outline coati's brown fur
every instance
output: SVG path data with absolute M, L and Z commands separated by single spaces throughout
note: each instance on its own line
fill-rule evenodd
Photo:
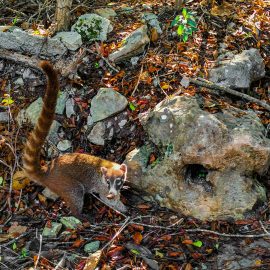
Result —
M 24 170 L 29 178 L 47 187 L 66 201 L 74 215 L 80 216 L 82 210 L 84 197 L 85 193 L 98 193 L 101 199 L 121 211 L 126 211 L 125 207 L 120 200 L 120 190 L 126 178 L 127 168 L 125 164 L 120 165 L 116 163 L 93 156 L 85 154 L 76 153 L 63 155 L 53 160 L 49 165 L 41 166 L 40 161 L 40 153 L 49 131 L 54 118 L 57 99 L 59 88 L 59 84 L 56 72 L 51 64 L 47 61 L 43 61 L 39 64 L 46 74 L 48 82 L 46 92 L 44 97 L 42 110 L 39 117 L 36 125 L 30 135 L 26 143 L 23 155 L 23 162 Z

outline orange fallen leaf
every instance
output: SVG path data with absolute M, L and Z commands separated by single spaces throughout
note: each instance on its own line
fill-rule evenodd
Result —
M 140 204 L 136 206 L 140 209 L 149 209 L 152 207 L 150 205 L 144 204 Z
M 135 232 L 132 238 L 133 238 L 133 239 L 135 243 L 135 244 L 140 245 L 141 242 L 143 238 L 142 234 L 139 232 Z
M 81 247 L 85 241 L 84 239 L 76 239 L 74 243 L 73 242 L 72 247 L 77 248 Z
M 183 252 L 168 252 L 168 256 L 171 257 L 179 257 L 183 255 Z
M 186 239 L 182 241 L 182 244 L 192 245 L 193 243 L 194 242 L 190 239 Z

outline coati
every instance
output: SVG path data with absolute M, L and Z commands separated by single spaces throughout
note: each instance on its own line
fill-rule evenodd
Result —
M 59 88 L 59 84 L 56 72 L 51 64 L 47 61 L 41 61 L 40 66 L 47 76 L 47 86 L 43 102 L 43 107 L 37 122 L 26 143 L 23 154 L 23 165 L 25 173 L 30 179 L 47 187 L 52 191 L 64 199 L 69 206 L 73 214 L 81 218 L 84 198 L 85 193 L 98 193 L 101 199 L 106 203 L 112 206 L 119 211 L 125 212 L 126 208 L 120 200 L 120 191 L 126 179 L 127 171 L 127 166 L 124 164 L 119 164 L 93 156 L 86 154 L 77 153 L 69 154 L 65 154 L 51 161 L 50 165 L 41 166 L 40 161 L 40 155 L 42 147 L 49 132 L 54 116 Z

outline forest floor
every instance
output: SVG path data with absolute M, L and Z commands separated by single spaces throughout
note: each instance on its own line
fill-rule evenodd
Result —
M 115 0 L 109 7 L 115 9 L 123 7 L 132 7 L 132 13 L 119 13 L 113 22 L 114 29 L 109 35 L 107 41 L 102 43 L 98 51 L 94 44 L 85 44 L 81 47 L 89 49 L 86 54 L 92 62 L 91 66 L 79 65 L 78 70 L 81 80 L 61 80 L 61 88 L 69 84 L 78 89 L 82 87 L 89 89 L 86 95 L 75 98 L 77 109 L 77 113 L 81 115 L 79 123 L 74 124 L 74 120 L 61 118 L 72 141 L 74 151 L 90 153 L 111 160 L 122 162 L 128 152 L 141 145 L 147 139 L 138 119 L 138 115 L 152 108 L 163 99 L 175 95 L 196 95 L 201 97 L 204 110 L 214 113 L 231 106 L 254 110 L 266 128 L 270 123 L 269 111 L 257 104 L 223 93 L 203 88 L 191 83 L 185 88 L 181 87 L 180 82 L 183 77 L 202 77 L 207 78 L 208 70 L 215 65 L 220 44 L 226 44 L 227 50 L 239 52 L 253 47 L 259 49 L 266 67 L 266 77 L 252 85 L 252 95 L 258 99 L 269 103 L 270 99 L 270 9 L 269 2 L 260 0 L 250 1 L 187 1 L 185 7 L 196 14 L 198 30 L 184 43 L 170 25 L 178 13 L 173 8 L 173 1 L 143 1 L 139 0 L 127 1 Z M 167 269 L 172 270 L 211 269 L 270 269 L 270 236 L 269 203 L 258 209 L 256 218 L 252 217 L 245 220 L 213 221 L 201 221 L 175 213 L 152 202 L 145 201 L 144 197 L 140 192 L 131 189 L 123 192 L 123 200 L 130 210 L 128 215 L 117 213 L 94 198 L 86 198 L 84 212 L 91 212 L 91 220 L 85 221 L 74 229 L 69 229 L 59 237 L 48 239 L 40 236 L 45 225 L 49 225 L 70 213 L 64 202 L 59 199 L 55 201 L 47 200 L 42 193 L 42 187 L 32 183 L 22 188 L 11 189 L 10 179 L 21 167 L 21 155 L 24 141 L 31 127 L 19 128 L 14 120 L 0 125 L 0 269 L 86 269 L 95 269 L 98 264 L 99 269 Z M 87 120 L 85 112 L 89 100 L 100 87 L 113 87 L 129 100 L 129 120 L 136 125 L 134 133 L 124 138 L 125 134 L 102 146 L 91 145 L 81 138 L 82 128 Z M 113 50 L 121 46 L 121 40 L 141 25 L 140 12 L 148 12 L 148 6 L 156 14 L 164 32 L 159 36 L 151 32 L 151 41 L 143 56 L 135 67 L 127 63 L 118 64 L 118 73 L 109 72 L 106 66 L 95 66 L 101 59 L 100 52 L 105 59 Z M 10 1 L 4 5 L 0 3 L 0 25 L 14 25 L 27 29 L 37 30 L 44 35 L 50 35 L 49 29 L 54 17 L 55 1 Z M 6 90 L 16 72 L 23 65 L 4 59 L 4 63 L 9 72 L 0 73 L 0 109 L 8 107 L 14 119 L 20 109 L 24 108 L 44 93 L 42 87 L 38 93 L 34 93 L 25 88 L 19 95 L 12 96 L 12 102 L 5 103 Z M 71 14 L 73 24 L 77 17 L 98 8 L 108 7 L 108 1 L 74 1 Z M 84 250 L 85 243 L 100 241 L 102 253 L 95 253 L 94 257 L 89 256 Z M 239 26 L 239 32 L 228 32 L 228 25 L 232 23 Z M 262 180 L 266 186 L 270 187 L 270 178 L 268 173 Z M 154 86 L 153 81 L 157 76 L 160 81 L 158 87 Z M 154 153 L 150 163 L 156 159 Z

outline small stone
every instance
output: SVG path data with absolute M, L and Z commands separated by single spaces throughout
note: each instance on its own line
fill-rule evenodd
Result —
M 20 77 L 14 81 L 15 86 L 16 85 L 23 86 L 24 84 L 23 78 Z
M 136 56 L 137 57 L 132 57 L 130 60 L 130 61 L 132 65 L 133 66 L 137 65 L 138 61 L 139 61 L 140 57 Z
M 9 113 L 7 112 L 0 112 L 0 122 L 5 123 L 6 123 L 10 120 L 9 115 Z
M 164 123 L 165 122 L 167 121 L 168 116 L 164 114 L 160 116 L 160 122 Z
M 128 102 L 126 98 L 122 95 L 113 89 L 111 88 L 101 88 L 98 92 L 98 94 L 92 99 L 90 111 L 94 122 L 97 122 L 124 110 L 128 104 Z
M 100 241 L 94 241 L 92 242 L 91 242 L 85 245 L 84 247 L 84 251 L 87 253 L 93 253 L 95 252 L 99 249 L 100 245 Z
M 59 141 L 58 145 L 57 143 L 57 148 L 62 152 L 64 152 L 68 150 L 72 147 L 72 145 L 71 141 L 67 140 L 61 140 L 63 141 Z
M 42 192 L 42 193 L 45 197 L 54 201 L 59 198 L 59 196 L 53 192 L 48 188 L 46 187 Z
M 56 238 L 62 227 L 62 223 L 50 222 L 50 226 L 47 227 L 47 223 L 45 228 L 44 226 L 44 228 L 42 234 L 43 237 L 54 238 Z
M 82 44 L 82 39 L 80 34 L 76 32 L 71 31 L 69 32 L 61 32 L 57 33 L 55 37 L 53 38 L 60 40 L 67 48 L 68 49 L 74 51 L 78 49 Z
M 87 120 L 87 126 L 91 126 L 89 127 L 93 126 L 94 123 L 93 118 L 91 115 L 88 115 Z
M 94 12 L 100 16 L 106 18 L 106 19 L 110 19 L 112 17 L 116 17 L 117 15 L 115 11 L 113 9 L 109 8 L 101 8 L 99 9 L 95 9 Z
M 105 133 L 105 124 L 102 122 L 98 122 L 93 128 L 87 138 L 88 138 L 89 141 L 97 145 L 104 145 L 105 143 L 104 137 Z
M 65 105 L 66 105 L 66 115 L 69 119 L 72 115 L 76 115 L 76 114 L 74 110 L 74 107 L 75 103 L 73 98 L 71 97 L 69 98 L 68 98 Z
M 180 82 L 181 85 L 186 88 L 189 86 L 190 82 L 189 78 L 188 78 L 185 76 L 183 76 L 182 80 Z
M 119 125 L 120 128 L 123 128 L 127 122 L 128 121 L 124 119 L 120 121 L 118 125 Z
M 114 134 L 114 130 L 115 129 L 111 128 L 108 135 L 108 139 L 111 140 Z
M 150 10 L 152 10 L 151 6 L 147 4 L 142 4 L 143 9 Z
M 68 216 L 70 217 L 64 217 L 60 218 L 60 221 L 66 228 L 71 229 L 75 229 L 80 225 L 82 225 L 81 221 L 78 219 L 72 216 Z
M 25 69 L 23 72 L 23 76 L 22 74 L 23 79 L 36 79 L 37 77 L 32 71 L 30 68 Z

